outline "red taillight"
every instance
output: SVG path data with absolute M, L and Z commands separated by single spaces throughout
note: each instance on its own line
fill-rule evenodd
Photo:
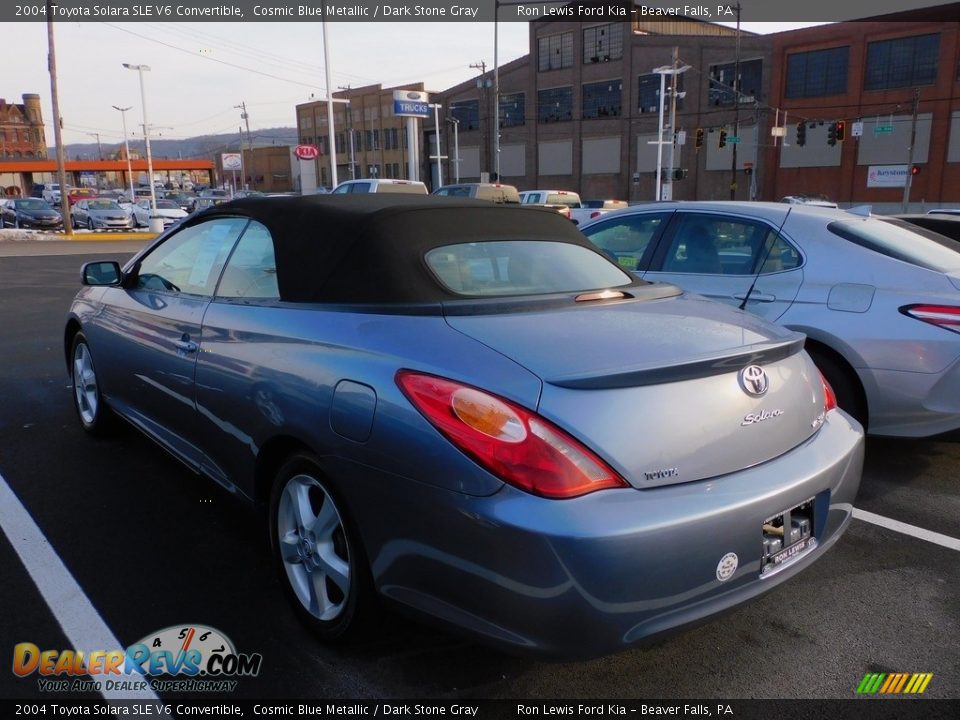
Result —
M 820 376 L 824 392 L 824 406 L 823 410 L 824 414 L 836 409 L 838 406 L 836 395 L 833 389 L 821 372 Z
M 448 440 L 487 470 L 503 480 L 530 493 L 549 498 L 572 498 L 606 488 L 628 487 L 627 483 L 603 461 L 582 444 L 548 421 L 534 413 L 484 391 L 439 377 L 402 370 L 396 374 L 397 384 L 412 403 Z
M 960 307 L 943 305 L 918 304 L 901 307 L 900 312 L 908 316 L 960 334 Z
M 598 211 L 595 211 L 590 214 L 590 219 L 593 219 L 600 216 L 602 214 Z

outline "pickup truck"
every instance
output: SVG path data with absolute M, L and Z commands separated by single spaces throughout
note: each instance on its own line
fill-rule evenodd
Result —
M 613 200 L 593 200 L 581 201 L 580 197 L 576 192 L 563 190 L 533 190 L 520 193 L 521 203 L 527 205 L 538 205 L 552 207 L 576 224 L 592 219 L 613 210 L 628 206 L 625 201 Z

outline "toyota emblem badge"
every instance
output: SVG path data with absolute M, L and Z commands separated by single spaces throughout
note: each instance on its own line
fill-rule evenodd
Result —
M 757 365 L 751 365 L 742 369 L 739 374 L 739 381 L 742 388 L 746 393 L 752 396 L 757 397 L 763 396 L 767 392 L 769 385 L 769 379 L 764 369 Z

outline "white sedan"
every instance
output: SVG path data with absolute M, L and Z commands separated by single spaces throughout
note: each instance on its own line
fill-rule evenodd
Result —
M 160 217 L 163 222 L 164 229 L 186 217 L 187 213 L 181 209 L 177 203 L 167 200 L 157 200 L 156 212 L 152 210 L 149 198 L 132 205 L 133 216 L 138 227 L 149 227 L 150 217 Z

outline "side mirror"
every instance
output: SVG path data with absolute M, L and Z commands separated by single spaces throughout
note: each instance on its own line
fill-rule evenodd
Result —
M 122 276 L 120 265 L 115 261 L 97 261 L 85 263 L 82 267 L 81 272 L 81 283 L 86 286 L 118 286 L 121 284 Z

